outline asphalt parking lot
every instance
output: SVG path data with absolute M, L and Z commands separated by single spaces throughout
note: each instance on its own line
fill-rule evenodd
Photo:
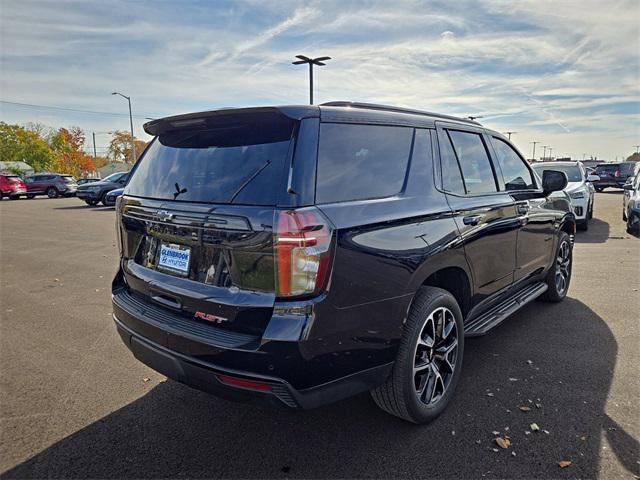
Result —
M 531 303 L 487 336 L 467 341 L 463 374 L 453 402 L 441 417 L 427 426 L 414 426 L 380 412 L 366 394 L 313 411 L 295 412 L 227 402 L 170 381 L 137 362 L 121 342 L 111 321 L 110 284 L 117 262 L 113 208 L 89 208 L 76 199 L 0 201 L 0 470 L 2 478 L 82 477 L 119 478 L 177 477 L 308 478 L 400 477 L 445 478 L 630 478 L 640 475 L 640 239 L 627 235 L 621 217 L 620 191 L 597 193 L 594 219 L 588 232 L 578 232 L 574 254 L 574 270 L 569 296 L 562 304 Z M 494 430 L 510 436 L 511 448 L 502 450 L 494 443 Z M 562 470 L 557 463 L 566 459 L 573 463 Z M 532 422 L 541 429 L 531 432 Z

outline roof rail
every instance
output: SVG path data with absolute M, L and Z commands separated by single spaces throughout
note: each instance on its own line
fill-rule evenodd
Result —
M 333 101 L 324 103 L 319 106 L 349 107 L 354 108 L 376 110 L 410 114 L 421 115 L 457 121 L 475 125 L 480 125 L 480 123 L 469 119 L 431 112 L 406 108 L 384 105 L 357 102 L 343 101 Z

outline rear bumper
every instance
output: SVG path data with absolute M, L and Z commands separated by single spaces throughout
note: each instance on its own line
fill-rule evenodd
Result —
M 311 409 L 349 397 L 380 384 L 391 372 L 392 363 L 376 367 L 315 387 L 298 391 L 283 379 L 261 375 L 250 372 L 224 368 L 169 349 L 151 341 L 130 329 L 113 314 L 118 332 L 125 344 L 139 361 L 169 378 L 199 390 L 233 401 L 255 401 L 276 406 L 298 409 Z M 263 391 L 228 385 L 221 381 L 221 375 L 267 384 L 268 389 Z
M 77 190 L 76 193 L 76 197 L 86 201 L 89 200 L 98 200 L 100 199 L 99 192 L 92 192 L 81 190 Z

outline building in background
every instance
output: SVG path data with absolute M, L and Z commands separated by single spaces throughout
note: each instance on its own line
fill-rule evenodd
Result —
M 28 164 L 24 162 L 20 161 L 0 161 L 0 171 L 6 171 L 17 174 L 24 178 L 25 177 L 32 175 L 35 173 L 34 169 Z

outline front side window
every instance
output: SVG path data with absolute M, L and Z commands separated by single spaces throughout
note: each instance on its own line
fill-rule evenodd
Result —
M 508 191 L 511 190 L 522 190 L 536 188 L 531 173 L 522 159 L 510 145 L 497 137 L 493 137 L 492 141 L 496 154 L 496 158 L 502 172 L 504 180 L 504 189 Z
M 494 174 L 485 145 L 480 134 L 453 130 L 448 130 L 463 176 L 465 186 L 468 194 L 492 193 L 497 191 Z
M 413 137 L 413 129 L 405 127 L 321 123 L 318 158 L 316 196 L 317 203 L 329 203 L 391 196 L 399 193 L 404 183 Z

